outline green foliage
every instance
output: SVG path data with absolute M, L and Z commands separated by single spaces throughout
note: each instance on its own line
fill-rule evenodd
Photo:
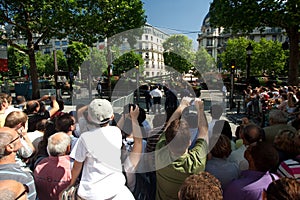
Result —
M 142 72 L 143 70 L 144 61 L 141 55 L 134 52 L 135 51 L 131 51 L 129 52 L 124 54 L 114 60 L 113 63 L 114 67 L 113 72 L 114 75 L 119 75 L 125 71 L 126 72 L 135 67 L 136 60 L 137 61 L 139 61 L 139 71 Z
M 195 55 L 193 51 L 192 40 L 190 40 L 187 36 L 183 35 L 174 35 L 168 38 L 167 38 L 165 42 L 163 43 L 163 47 L 165 51 L 164 55 L 163 53 L 164 59 L 165 65 L 166 65 L 173 68 L 180 73 L 187 72 L 193 67 L 194 59 L 195 59 Z
M 46 0 L 32 0 L 30 1 L 16 0 L 11 1 L 5 0 L 0 2 L 0 24 L 10 28 L 6 31 L 8 44 L 27 54 L 29 58 L 31 79 L 33 84 L 33 98 L 38 98 L 38 77 L 35 55 L 35 50 L 42 41 L 46 45 L 52 38 L 56 38 L 60 39 L 68 36 L 71 41 L 80 41 L 88 45 L 105 38 L 110 37 L 118 33 L 131 29 L 140 27 L 144 25 L 146 20 L 143 8 L 143 3 L 139 0 L 100 0 L 85 0 L 81 1 L 67 0 L 58 0 L 54 1 Z M 19 45 L 17 38 L 24 38 L 27 47 Z
M 82 66 L 81 69 L 82 75 L 87 78 L 87 74 L 90 73 L 94 76 L 98 76 L 96 77 L 102 76 L 103 72 L 107 69 L 106 53 L 107 55 L 106 51 L 102 50 L 98 50 L 97 48 L 92 48 L 86 60 L 87 61 L 89 62 L 91 68 L 89 69 L 85 67 Z
M 81 42 L 72 41 L 68 46 L 67 52 L 70 54 L 70 58 L 67 58 L 67 63 L 70 67 L 70 70 L 76 75 L 81 65 L 86 58 L 90 53 L 90 51 L 89 47 Z
M 282 50 L 281 43 L 277 41 L 268 41 L 265 39 L 263 39 L 258 42 L 250 41 L 243 37 L 235 39 L 229 39 L 226 46 L 226 49 L 220 56 L 222 62 L 223 70 L 230 71 L 231 63 L 234 59 L 236 68 L 241 71 L 243 75 L 245 75 L 247 62 L 246 64 L 247 53 L 246 49 L 250 42 L 253 47 L 253 52 L 251 56 L 250 71 L 251 75 L 261 75 L 264 71 L 268 74 L 273 74 L 271 73 L 280 74 L 284 73 L 284 68 L 287 58 L 285 54 L 284 50 Z
M 290 47 L 290 52 L 288 76 L 290 85 L 298 85 L 299 60 L 300 62 L 299 47 L 299 32 L 300 18 L 298 6 L 300 2 L 300 0 L 288 1 L 262 0 L 258 1 L 248 0 L 214 0 L 211 4 L 209 12 L 210 12 L 210 24 L 214 27 L 223 27 L 230 30 L 235 33 L 240 32 L 251 32 L 255 28 L 259 28 L 262 30 L 266 27 L 279 27 L 285 30 L 289 39 Z
M 28 57 L 23 53 L 19 51 L 12 47 L 8 47 L 8 64 L 9 74 L 13 76 L 19 76 L 22 70 L 22 66 L 29 66 Z
M 58 70 L 61 71 L 66 71 L 68 70 L 67 65 L 66 59 L 63 52 L 61 50 L 57 50 L 59 51 L 56 51 L 56 55 Z M 45 72 L 43 72 L 47 75 L 53 75 L 55 70 L 54 61 L 54 57 L 52 52 L 51 55 L 46 56 L 45 68 Z
M 213 57 L 202 47 L 196 52 L 195 64 L 195 68 L 201 73 L 217 70 L 215 62 Z

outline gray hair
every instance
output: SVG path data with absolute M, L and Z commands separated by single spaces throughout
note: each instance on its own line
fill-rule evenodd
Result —
M 286 113 L 280 110 L 272 110 L 271 112 L 270 110 L 269 119 L 272 119 L 272 122 L 275 124 L 280 124 L 287 123 L 288 117 Z
M 48 138 L 48 142 L 47 149 L 48 154 L 52 156 L 61 156 L 66 154 L 67 149 L 71 142 L 71 139 L 69 135 L 68 135 L 64 132 L 57 132 Z
M 9 142 L 13 140 L 13 136 L 8 132 L 2 131 L 4 132 L 0 132 L 0 159 L 2 159 L 6 154 L 5 155 L 6 147 L 9 143 Z

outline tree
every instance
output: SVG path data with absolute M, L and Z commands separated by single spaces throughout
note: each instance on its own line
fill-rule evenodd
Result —
M 67 63 L 70 67 L 70 69 L 74 74 L 77 74 L 81 65 L 86 58 L 90 53 L 90 51 L 89 47 L 85 44 L 81 42 L 72 41 L 68 46 L 67 52 L 71 55 L 69 56 L 71 57 L 67 58 Z M 68 68 L 64 70 L 67 71 L 69 70 Z
M 246 33 L 251 32 L 254 28 L 258 28 L 262 29 L 267 26 L 272 27 L 280 27 L 286 30 L 290 45 L 289 47 L 290 51 L 288 82 L 292 85 L 298 85 L 298 75 L 299 71 L 298 68 L 300 56 L 299 55 L 299 30 L 300 18 L 298 6 L 300 2 L 299 0 L 290 1 L 260 0 L 241 0 L 237 1 L 231 0 L 214 0 L 211 4 L 209 12 L 210 14 L 210 22 L 213 27 L 223 27 L 229 29 L 234 33 L 241 31 Z
M 12 47 L 8 47 L 8 64 L 9 74 L 13 76 L 21 76 L 22 67 L 25 66 L 29 66 L 28 58 L 27 57 L 24 53 L 20 52 L 14 48 Z
M 94 74 L 92 75 L 98 77 L 102 76 L 103 72 L 107 69 L 106 52 L 105 50 L 99 50 L 96 48 L 92 48 L 89 55 L 88 56 L 85 60 L 89 62 L 90 66 L 90 68 L 81 68 L 82 75 L 83 77 L 87 77 L 88 73 Z
M 246 49 L 250 42 L 253 47 L 253 52 L 251 56 L 251 62 L 250 75 L 260 75 L 264 72 L 271 74 L 273 73 L 278 74 L 282 73 L 286 59 L 285 53 L 281 46 L 281 42 L 275 41 L 263 39 L 258 42 L 253 42 L 255 41 L 248 40 L 244 37 L 240 37 L 235 39 L 229 39 L 226 45 L 226 49 L 220 56 L 223 67 L 223 69 L 229 71 L 233 60 L 234 60 L 236 68 L 244 73 L 246 70 L 246 56 L 247 58 Z
M 177 71 L 181 73 L 186 72 L 188 72 L 193 66 L 195 56 L 193 51 L 192 40 L 190 40 L 187 36 L 183 35 L 174 35 L 168 38 L 167 38 L 165 42 L 163 43 L 163 47 L 165 51 L 163 55 L 165 64 L 166 65 L 173 68 Z
M 195 63 L 195 67 L 198 71 L 202 73 L 206 72 L 213 71 L 217 70 L 214 59 L 213 58 L 206 50 L 205 48 L 201 47 L 196 53 Z
M 32 89 L 33 91 L 32 98 L 38 98 L 38 76 L 35 56 L 35 52 L 41 42 L 47 44 L 51 38 L 56 38 L 60 39 L 67 37 L 72 41 L 80 41 L 90 45 L 95 42 L 132 28 L 140 27 L 145 24 L 145 18 L 142 1 L 138 0 L 116 0 L 112 1 L 104 0 L 85 0 L 81 1 L 61 0 L 52 1 L 50 0 L 34 0 L 30 1 L 16 0 L 4 0 L 0 2 L 0 25 L 4 25 L 8 28 L 6 32 L 7 36 L 6 39 L 9 45 L 14 47 L 28 55 L 30 64 L 30 74 L 32 82 Z M 17 43 L 20 38 L 25 39 L 26 48 Z
M 55 70 L 54 61 L 54 56 L 52 52 L 50 55 L 46 56 L 45 65 L 44 73 L 47 75 L 53 75 Z M 63 52 L 61 50 L 57 50 L 59 51 L 56 51 L 56 59 L 57 61 L 58 71 L 67 71 L 67 64 L 66 59 Z M 41 75 L 43 74 L 38 74 Z M 42 70 L 41 71 L 42 73 Z
M 143 59 L 141 55 L 134 52 L 135 51 L 131 51 L 126 53 L 125 53 L 119 57 L 114 60 L 113 63 L 114 66 L 113 73 L 116 74 L 120 75 L 120 73 L 126 72 L 135 67 L 136 65 L 137 60 L 139 65 L 139 70 L 140 72 L 143 71 L 144 60 Z

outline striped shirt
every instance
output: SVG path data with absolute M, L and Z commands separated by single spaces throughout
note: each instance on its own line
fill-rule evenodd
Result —
M 300 181 L 300 163 L 298 159 L 298 161 L 293 159 L 288 159 L 290 160 L 286 160 L 282 162 L 278 168 L 277 173 L 280 177 L 284 177 L 295 178 L 298 180 L 296 181 Z M 299 155 L 297 158 L 299 159 Z
M 0 180 L 15 180 L 23 184 L 27 185 L 29 189 L 29 193 L 27 195 L 28 199 L 31 200 L 35 200 L 36 198 L 36 192 L 34 180 L 31 174 L 28 172 L 23 171 L 19 165 L 15 163 L 10 163 L 12 164 L 0 164 Z

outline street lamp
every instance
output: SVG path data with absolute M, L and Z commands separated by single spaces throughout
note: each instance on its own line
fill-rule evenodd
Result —
M 137 98 L 136 96 L 137 100 L 137 104 L 139 104 L 140 95 L 139 90 L 139 60 L 137 60 L 135 61 L 136 75 L 136 80 L 137 94 Z
M 253 48 L 250 42 L 249 43 L 249 44 L 246 49 L 247 55 L 247 63 L 246 74 L 246 78 L 248 82 L 250 79 L 250 66 L 251 56 L 253 52 Z
M 68 67 L 68 72 L 70 83 L 70 87 L 71 97 L 73 93 L 73 85 L 72 87 L 73 81 L 73 74 L 71 68 L 71 62 L 70 64 L 71 56 L 72 56 L 69 47 L 66 52 L 67 63 Z

